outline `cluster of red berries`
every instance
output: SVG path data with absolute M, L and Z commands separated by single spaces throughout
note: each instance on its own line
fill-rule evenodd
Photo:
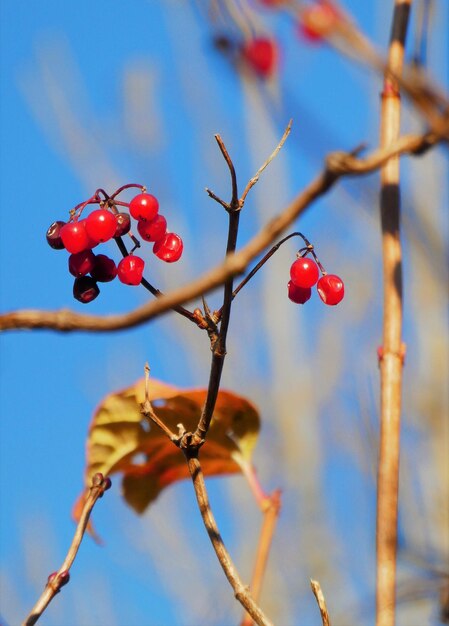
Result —
M 319 0 L 302 8 L 298 16 L 298 33 L 309 42 L 318 42 L 332 33 L 342 16 L 331 0 Z M 265 36 L 260 36 L 247 40 L 240 48 L 240 56 L 255 74 L 262 78 L 266 79 L 273 75 L 277 68 L 279 59 L 279 48 L 277 42 L 272 38 Z M 284 0 L 259 0 L 260 4 L 272 9 L 280 8 L 288 2 Z
M 141 283 L 145 264 L 144 260 L 133 253 L 135 248 L 140 246 L 139 240 L 130 233 L 131 221 L 130 216 L 137 220 L 137 229 L 143 240 L 153 243 L 153 252 L 160 259 L 166 262 L 175 262 L 182 256 L 183 243 L 179 235 L 167 231 L 167 222 L 164 216 L 159 213 L 159 201 L 143 187 L 134 184 L 123 186 L 110 197 L 102 190 L 97 190 L 93 196 L 70 211 L 70 221 L 64 222 L 59 220 L 52 223 L 46 233 L 47 242 L 53 249 L 66 249 L 70 254 L 68 262 L 69 271 L 74 277 L 73 296 L 82 303 L 89 303 L 101 293 L 97 282 L 110 282 L 117 276 L 122 283 L 129 285 L 137 285 Z M 103 254 L 94 254 L 93 248 L 112 239 L 119 240 L 125 234 L 130 235 L 135 245 L 132 251 L 128 254 L 116 265 L 114 260 Z M 128 203 L 116 199 L 119 193 L 131 187 L 139 187 L 142 191 Z M 101 207 L 94 210 L 85 218 L 81 218 L 82 213 L 88 204 L 97 204 Z M 130 214 L 118 210 L 117 206 L 127 207 Z
M 344 298 L 344 282 L 336 275 L 326 273 L 320 264 L 305 256 L 300 256 L 292 265 L 290 269 L 290 280 L 288 284 L 288 296 L 291 301 L 298 304 L 303 304 L 310 299 L 313 285 L 316 285 L 318 293 L 322 301 L 328 305 L 336 305 Z M 322 276 L 319 277 L 321 270 Z

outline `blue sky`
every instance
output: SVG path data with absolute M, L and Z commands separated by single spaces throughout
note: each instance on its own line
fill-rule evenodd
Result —
M 127 182 L 145 183 L 158 198 L 169 222 L 185 239 L 186 251 L 182 264 L 162 267 L 147 253 L 151 277 L 162 290 L 186 281 L 222 259 L 226 230 L 225 214 L 203 193 L 206 185 L 225 197 L 229 192 L 228 175 L 212 136 L 219 131 L 232 154 L 242 186 L 273 149 L 290 118 L 294 120 L 293 132 L 279 158 L 270 166 L 245 207 L 239 240 L 242 244 L 316 174 L 327 151 L 377 143 L 379 78 L 324 46 L 312 47 L 299 39 L 289 15 L 260 11 L 256 15 L 282 46 L 282 61 L 277 77 L 267 85 L 243 76 L 211 45 L 212 28 L 197 3 L 159 2 L 26 2 L 3 1 L 1 5 L 1 167 L 0 298 L 2 310 L 70 308 L 100 314 L 127 311 L 146 301 L 146 292 L 119 284 L 105 285 L 99 298 L 87 308 L 73 300 L 64 252 L 53 251 L 44 243 L 47 226 L 100 187 L 111 190 Z M 236 303 L 224 383 L 262 406 L 263 429 L 256 463 L 267 489 L 283 487 L 285 503 L 270 586 L 288 593 L 290 601 L 265 600 L 281 626 L 318 623 L 307 580 L 318 570 L 330 582 L 339 574 L 347 592 L 333 601 L 342 615 L 358 606 L 363 625 L 372 623 L 374 499 L 370 429 L 375 421 L 376 371 L 374 355 L 380 332 L 378 237 L 372 195 L 378 180 L 373 175 L 365 185 L 350 182 L 315 204 L 298 225 L 317 245 L 324 264 L 347 273 L 349 303 L 329 312 L 316 301 L 302 311 L 289 307 L 283 290 L 295 247 L 286 248 Z M 1 335 L 0 552 L 0 620 L 9 626 L 22 619 L 35 601 L 48 574 L 58 567 L 73 534 L 70 509 L 82 485 L 85 437 L 91 416 L 101 397 L 138 379 L 148 359 L 155 377 L 183 387 L 207 385 L 209 349 L 206 341 L 182 319 L 167 316 L 145 327 L 110 335 L 15 332 Z M 106 547 L 100 548 L 86 538 L 74 567 L 72 579 L 41 621 L 51 626 L 160 625 L 235 622 L 240 614 L 204 536 L 188 483 L 169 489 L 146 515 L 139 519 L 120 501 L 119 478 L 95 511 L 95 520 Z M 248 579 L 259 514 L 248 500 L 241 478 L 211 480 L 211 496 L 225 537 Z M 387 44 L 391 2 L 345 2 L 361 29 L 382 48 Z M 428 56 L 434 77 L 444 82 L 447 71 L 447 4 L 435 1 L 436 19 Z M 327 571 L 318 556 L 301 556 L 315 526 L 317 540 L 337 534 L 340 542 Z M 290 433 L 298 436 L 298 466 L 275 417 L 281 399 L 292 394 Z M 447 225 L 442 214 L 448 184 L 440 196 L 430 191 L 431 216 Z M 189 568 L 184 561 L 193 545 L 205 560 Z M 413 170 L 405 168 L 405 201 L 413 196 Z M 422 336 L 411 312 L 405 323 L 410 339 Z M 307 483 L 302 465 L 306 455 L 317 476 Z M 326 517 L 315 499 L 318 484 L 328 505 Z M 407 441 L 423 440 L 411 419 Z M 436 152 L 434 172 L 443 172 L 444 152 Z M 437 625 L 435 609 L 426 605 L 423 615 Z M 441 302 L 435 310 L 435 325 L 444 318 Z M 279 451 L 281 462 L 271 464 L 272 446 Z M 347 360 L 361 357 L 355 373 Z M 348 438 L 362 443 L 354 454 Z M 205 588 L 204 603 L 192 598 Z M 219 294 L 211 295 L 211 304 L 218 307 Z M 405 124 L 417 124 L 407 112 Z M 320 455 L 309 452 L 319 443 Z

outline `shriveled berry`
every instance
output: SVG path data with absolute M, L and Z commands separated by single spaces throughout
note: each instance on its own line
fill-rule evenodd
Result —
M 95 256 L 92 250 L 85 250 L 78 253 L 70 255 L 68 262 L 69 271 L 73 276 L 77 277 L 81 277 L 91 272 L 95 264 Z
M 297 287 L 307 288 L 311 287 L 317 283 L 319 276 L 319 270 L 317 265 L 311 258 L 301 257 L 296 260 L 292 265 L 290 269 L 290 274 L 291 280 Z
M 90 247 L 89 240 L 85 227 L 85 220 L 80 220 L 78 221 L 70 222 L 61 227 L 60 233 L 61 239 L 68 252 L 75 254 Z
M 339 303 L 344 297 L 344 284 L 341 278 L 336 275 L 326 274 L 321 277 L 317 284 L 317 290 L 320 297 L 324 303 L 331 306 Z
M 263 78 L 267 78 L 273 73 L 276 68 L 278 57 L 278 51 L 276 43 L 272 40 L 264 37 L 260 37 L 251 40 L 246 43 L 242 50 L 242 55 L 254 72 Z
M 61 238 L 60 234 L 61 228 L 67 223 L 59 220 L 52 223 L 49 227 L 46 234 L 46 238 L 49 245 L 54 249 L 64 249 L 64 244 Z
M 82 303 L 88 303 L 94 300 L 99 294 L 100 290 L 96 282 L 92 277 L 88 276 L 83 276 L 83 277 L 75 279 L 73 287 L 73 294 L 75 298 Z
M 310 42 L 318 42 L 330 34 L 335 27 L 340 17 L 336 8 L 329 1 L 321 0 L 310 6 L 303 9 L 300 16 L 300 22 L 299 26 L 301 35 Z
M 166 262 L 176 262 L 181 257 L 183 250 L 183 243 L 181 237 L 174 233 L 167 233 L 166 235 L 154 244 L 153 249 L 154 254 L 160 259 Z
M 86 218 L 86 231 L 91 240 L 98 242 L 96 243 L 109 241 L 114 236 L 117 227 L 117 223 L 115 215 L 106 209 L 96 209 Z
M 93 279 L 99 282 L 109 282 L 113 280 L 117 275 L 117 268 L 115 262 L 110 258 L 103 254 L 99 254 L 95 256 L 93 268 L 89 271 Z
M 288 285 L 288 298 L 293 302 L 297 304 L 303 304 L 309 300 L 311 296 L 311 288 L 303 288 L 296 285 L 291 281 L 289 281 L 287 287 Z
M 153 220 L 149 221 L 139 221 L 137 227 L 138 232 L 143 239 L 149 242 L 156 242 L 165 236 L 167 226 L 167 222 L 164 216 L 159 213 Z
M 156 197 L 147 193 L 140 193 L 131 200 L 129 207 L 131 216 L 135 219 L 141 221 L 150 221 L 156 217 L 159 209 L 159 204 Z
M 128 233 L 130 229 L 131 223 L 129 214 L 125 213 L 119 213 L 115 215 L 116 221 L 116 230 L 113 237 L 120 237 Z
M 120 281 L 125 284 L 132 285 L 139 285 L 141 281 L 145 264 L 143 259 L 134 255 L 128 255 L 121 260 L 117 268 L 117 274 Z

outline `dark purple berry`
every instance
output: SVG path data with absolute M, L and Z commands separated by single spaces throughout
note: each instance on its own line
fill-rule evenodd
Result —
M 120 237 L 128 233 L 131 227 L 131 223 L 129 214 L 125 213 L 119 213 L 115 215 L 117 224 L 115 233 L 113 237 Z
M 91 272 L 95 265 L 95 256 L 92 250 L 88 249 L 75 254 L 71 254 L 68 261 L 69 271 L 73 276 L 77 277 L 81 277 Z
M 93 279 L 99 282 L 110 282 L 116 277 L 117 273 L 117 268 L 114 261 L 110 258 L 103 254 L 99 254 L 95 256 L 94 265 L 90 272 Z
M 75 298 L 82 303 L 88 303 L 95 299 L 99 294 L 100 290 L 96 282 L 92 277 L 88 276 L 83 276 L 83 277 L 75 279 L 73 287 L 73 294 Z
M 65 225 L 65 222 L 59 220 L 52 223 L 49 227 L 46 234 L 46 238 L 49 245 L 54 249 L 64 249 L 65 247 L 60 236 L 60 232 L 61 228 Z

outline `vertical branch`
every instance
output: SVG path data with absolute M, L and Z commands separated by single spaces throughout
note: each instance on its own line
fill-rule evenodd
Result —
M 400 423 L 403 356 L 402 331 L 402 258 L 400 236 L 400 213 L 399 158 L 391 157 L 381 170 L 381 191 L 380 204 L 383 256 L 384 301 L 383 328 L 383 347 L 380 354 L 381 399 L 379 462 L 378 467 L 376 544 L 377 552 L 376 607 L 377 626 L 393 626 L 395 622 L 395 603 L 398 493 L 400 438 Z M 382 96 L 380 142 L 381 148 L 387 148 L 396 141 L 400 130 L 400 98 L 397 81 L 386 71 Z M 396 76 L 400 76 L 403 66 L 404 50 L 411 0 L 395 0 L 395 4 L 388 60 L 388 66 Z
M 231 276 L 224 284 L 224 290 L 220 329 L 211 346 L 212 350 L 212 358 L 207 397 L 202 412 L 195 434 L 194 440 L 203 441 L 210 425 L 219 389 L 226 351 L 226 341 L 233 297 L 233 277 Z M 232 255 L 236 248 L 241 207 L 243 206 L 239 199 L 236 174 L 234 166 L 220 135 L 216 135 L 215 138 L 229 169 L 231 178 L 232 194 L 231 200 L 227 208 L 229 218 L 226 256 Z
M 258 626 L 271 626 L 271 622 L 264 614 L 251 595 L 248 588 L 243 584 L 220 535 L 216 522 L 210 507 L 203 474 L 200 463 L 197 455 L 199 450 L 193 449 L 184 450 L 198 503 L 199 509 L 205 526 L 218 559 L 227 578 L 234 591 L 234 594 L 236 598 L 251 616 Z

